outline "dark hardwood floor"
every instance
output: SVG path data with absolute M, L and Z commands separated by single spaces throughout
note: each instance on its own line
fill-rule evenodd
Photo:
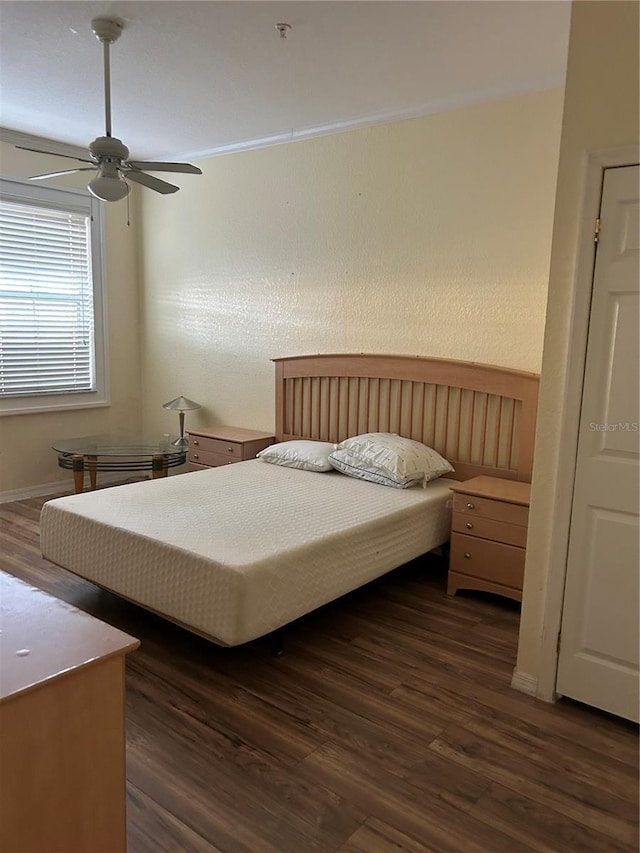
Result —
M 287 630 L 285 655 L 273 658 L 268 639 L 234 649 L 221 649 L 91 585 L 41 559 L 37 537 L 42 498 L 0 505 L 1 568 L 140 638 L 143 643 L 127 662 L 128 807 L 130 852 L 311 853 L 389 853 L 393 851 L 637 851 L 638 748 L 636 726 L 567 701 L 546 706 L 509 688 L 515 658 L 519 615 L 517 604 L 483 595 L 445 596 L 446 568 L 436 557 L 415 562 L 297 622 Z

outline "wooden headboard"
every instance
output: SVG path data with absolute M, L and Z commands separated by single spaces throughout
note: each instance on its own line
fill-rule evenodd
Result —
M 420 441 L 434 448 L 455 466 L 455 479 L 465 480 L 482 474 L 529 482 L 531 476 L 539 377 L 535 374 L 476 363 L 416 356 L 356 354 L 298 356 L 274 359 L 276 367 L 276 433 L 278 441 L 303 438 L 335 442 L 366 432 L 391 432 Z

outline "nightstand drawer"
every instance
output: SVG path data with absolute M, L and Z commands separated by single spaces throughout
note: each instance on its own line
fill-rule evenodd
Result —
M 470 515 L 518 525 L 526 527 L 528 523 L 528 506 L 520 505 L 503 501 L 496 500 L 455 492 L 453 506 L 454 511 Z
M 209 467 L 217 467 L 242 461 L 238 456 L 213 452 L 196 447 L 189 450 L 188 459 L 189 462 Z
M 509 587 L 521 590 L 523 585 L 525 558 L 525 550 L 513 546 L 481 539 L 454 532 L 451 539 L 450 569 L 454 572 L 486 580 Z
M 471 516 L 470 513 L 453 512 L 452 519 L 452 530 L 455 532 L 524 548 L 526 544 L 527 528 L 523 526 L 485 518 L 478 516 Z
M 189 434 L 189 457 L 191 461 L 193 451 L 200 453 L 217 454 L 227 457 L 234 457 L 238 460 L 242 459 L 242 444 L 238 442 L 228 441 L 195 434 Z M 218 465 L 226 463 L 223 462 L 203 462 L 202 464 Z

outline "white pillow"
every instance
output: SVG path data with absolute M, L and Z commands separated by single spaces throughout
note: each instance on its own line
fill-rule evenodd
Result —
M 332 469 L 328 456 L 336 448 L 336 444 L 310 440 L 292 440 L 271 445 L 257 454 L 259 458 L 266 462 L 283 466 L 318 472 L 326 472 Z
M 426 485 L 429 481 L 454 470 L 450 463 L 433 449 L 420 442 L 389 433 L 368 433 L 350 438 L 340 443 L 335 451 L 329 455 L 329 463 L 339 471 L 350 476 L 397 488 L 407 488 L 419 484 Z

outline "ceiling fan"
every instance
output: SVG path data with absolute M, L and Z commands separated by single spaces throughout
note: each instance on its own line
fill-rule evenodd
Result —
M 123 142 L 111 134 L 110 55 L 110 45 L 118 39 L 123 29 L 122 22 L 113 18 L 96 18 L 91 21 L 92 30 L 104 48 L 105 136 L 97 137 L 88 147 L 88 158 L 62 154 L 54 154 L 90 164 L 89 166 L 32 176 L 29 180 L 43 180 L 66 174 L 97 170 L 97 174 L 88 184 L 89 191 L 98 198 L 107 201 L 117 201 L 126 197 L 130 191 L 129 180 L 164 194 L 175 193 L 180 187 L 146 173 L 146 170 L 191 174 L 202 174 L 201 168 L 185 163 L 136 161 L 128 159 L 130 151 Z M 15 146 L 36 153 L 51 154 L 55 153 L 24 146 Z

